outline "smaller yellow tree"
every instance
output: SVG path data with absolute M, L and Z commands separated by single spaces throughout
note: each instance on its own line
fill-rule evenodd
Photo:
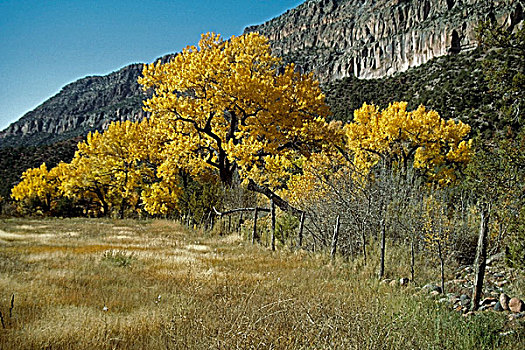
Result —
M 352 152 L 356 167 L 366 174 L 375 165 L 381 161 L 389 168 L 395 168 L 406 174 L 409 165 L 418 169 L 432 181 L 447 184 L 455 181 L 457 168 L 463 166 L 469 161 L 471 154 L 471 141 L 465 140 L 470 131 L 469 125 L 452 120 L 444 121 L 435 110 L 426 110 L 425 106 L 419 106 L 415 111 L 407 111 L 407 102 L 396 102 L 389 105 L 386 109 L 380 110 L 375 106 L 365 104 L 359 109 L 354 112 L 354 118 L 353 122 L 345 126 L 347 141 L 347 148 Z
M 179 168 L 175 167 L 169 162 L 163 162 L 156 168 L 155 177 L 156 180 L 144 185 L 140 197 L 144 210 L 151 214 L 167 214 L 178 208 L 179 197 L 180 197 L 182 191 L 180 185 Z
M 40 167 L 27 169 L 21 176 L 22 181 L 12 189 L 11 196 L 14 199 L 33 209 L 40 210 L 44 212 L 48 212 L 51 210 L 54 203 L 62 194 L 61 190 L 59 188 L 60 181 L 59 176 L 59 169 L 48 171 L 46 164 L 42 163 Z
M 125 210 L 138 208 L 143 188 L 156 182 L 156 170 L 158 158 L 155 154 L 157 139 L 149 137 L 151 130 L 150 123 L 147 119 L 139 123 L 134 123 L 129 121 L 112 123 L 104 133 L 95 132 L 88 135 L 86 141 L 79 143 L 77 151 L 70 165 L 68 176 L 64 180 L 62 184 L 65 194 L 71 197 L 87 199 L 99 203 L 102 212 L 105 216 L 113 209 L 118 210 L 119 216 L 123 218 Z M 157 188 L 153 186 L 152 192 Z M 146 193 L 145 198 L 150 197 Z

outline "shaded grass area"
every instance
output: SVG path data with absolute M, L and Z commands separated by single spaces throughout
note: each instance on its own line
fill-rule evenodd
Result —
M 373 278 L 374 266 L 363 267 L 359 262 L 329 261 L 325 255 L 285 250 L 274 253 L 263 247 L 253 246 L 236 235 L 213 237 L 198 231 L 186 232 L 175 223 L 167 221 L 123 221 L 76 219 L 66 220 L 31 220 L 17 219 L 0 222 L 0 308 L 4 322 L 0 335 L 0 349 L 245 349 L 250 348 L 311 349 L 516 349 L 523 345 L 523 329 L 510 328 L 504 315 L 489 312 L 465 318 L 417 292 L 413 286 L 403 289 L 380 284 Z M 512 335 L 501 335 L 511 329 Z

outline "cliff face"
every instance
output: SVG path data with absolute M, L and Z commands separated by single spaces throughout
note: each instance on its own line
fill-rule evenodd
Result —
M 492 20 L 510 27 L 516 26 L 523 18 L 523 0 L 310 0 L 290 11 L 261 25 L 247 28 L 246 31 L 257 31 L 269 38 L 275 53 L 285 58 L 286 62 L 295 62 L 306 71 L 314 71 L 319 79 L 324 82 L 351 76 L 362 78 L 379 78 L 420 65 L 435 57 L 471 49 L 476 47 L 475 28 L 481 20 Z
M 102 129 L 112 121 L 139 120 L 146 116 L 142 109 L 142 100 L 145 95 L 136 81 L 142 71 L 142 64 L 134 64 L 125 67 L 118 71 L 105 76 L 97 76 L 87 77 L 67 85 L 57 94 L 33 110 L 27 113 L 19 120 L 0 133 L 0 146 L 13 146 L 53 142 L 62 139 L 85 134 L 89 131 Z

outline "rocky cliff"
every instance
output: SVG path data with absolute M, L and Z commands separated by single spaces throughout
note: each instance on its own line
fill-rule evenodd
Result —
M 93 76 L 84 78 L 67 85 L 57 94 L 46 101 L 35 109 L 27 113 L 19 120 L 0 133 L 0 146 L 36 145 L 43 144 L 85 134 L 89 131 L 102 129 L 112 121 L 135 120 L 142 119 L 145 115 L 142 109 L 142 100 L 145 95 L 136 81 L 142 71 L 142 64 L 133 64 L 105 76 Z
M 280 16 L 261 25 L 247 28 L 246 31 L 257 31 L 271 39 L 274 52 L 289 62 L 295 62 L 307 71 L 314 71 L 320 80 L 324 82 L 351 76 L 362 78 L 379 78 L 420 65 L 435 57 L 471 49 L 476 46 L 475 28 L 481 20 L 492 20 L 513 29 L 523 18 L 523 0 L 310 0 Z

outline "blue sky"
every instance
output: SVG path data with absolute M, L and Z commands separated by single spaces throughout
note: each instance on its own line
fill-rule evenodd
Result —
M 219 1 L 117 0 L 99 0 L 95 1 L 81 0 L 0 0 L 0 131 L 27 112 L 58 92 L 65 84 L 89 75 L 102 75 L 119 69 L 127 64 L 139 62 L 152 62 L 156 58 L 168 53 L 179 52 L 183 47 L 198 42 L 201 33 L 212 31 L 227 37 L 241 34 L 246 26 L 261 23 L 301 4 L 304 0 L 223 0 Z

